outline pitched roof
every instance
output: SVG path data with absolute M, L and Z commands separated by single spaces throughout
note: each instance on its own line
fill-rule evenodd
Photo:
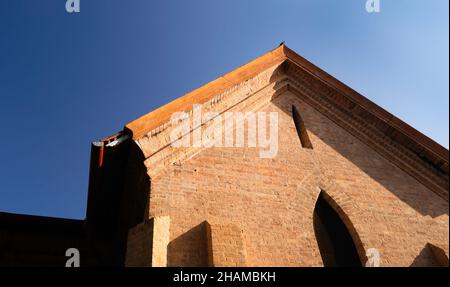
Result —
M 137 139 L 163 124 L 169 121 L 170 117 L 174 112 L 191 110 L 193 104 L 202 104 L 224 91 L 255 76 L 270 67 L 285 62 L 295 65 L 308 73 L 326 85 L 338 91 L 340 95 L 358 106 L 358 110 L 362 110 L 374 117 L 385 133 L 399 143 L 407 147 L 428 162 L 434 165 L 448 176 L 448 167 L 449 151 L 445 148 L 384 109 L 369 100 L 354 90 L 319 68 L 283 44 L 275 49 L 248 63 L 185 95 L 137 119 L 127 124 L 124 129 L 132 135 L 133 139 Z
M 201 104 L 209 100 L 218 94 L 239 83 L 251 78 L 270 67 L 281 63 L 287 59 L 282 45 L 258 58 L 222 76 L 191 92 L 131 122 L 126 125 L 126 129 L 132 132 L 133 138 L 136 139 L 144 135 L 150 131 L 168 121 L 174 112 L 189 110 L 193 104 Z

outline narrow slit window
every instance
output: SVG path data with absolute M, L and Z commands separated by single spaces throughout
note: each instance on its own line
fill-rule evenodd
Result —
M 292 106 L 292 117 L 294 121 L 295 126 L 302 146 L 304 148 L 312 149 L 313 147 L 310 140 L 303 120 L 300 115 L 300 114 L 297 109 L 293 104 Z

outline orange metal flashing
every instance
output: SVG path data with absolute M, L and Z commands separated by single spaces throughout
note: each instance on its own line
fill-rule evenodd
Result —
M 445 148 L 396 117 L 324 71 L 319 68 L 283 44 L 277 48 L 217 79 L 161 107 L 129 123 L 125 127 L 125 131 L 132 135 L 132 139 L 137 139 L 165 123 L 169 120 L 171 115 L 175 112 L 191 110 L 193 104 L 201 104 L 209 100 L 218 94 L 230 88 L 255 76 L 265 70 L 273 66 L 287 61 L 298 66 L 341 94 L 343 96 L 352 101 L 361 108 L 373 115 L 379 120 L 387 124 L 395 130 L 405 136 L 407 140 L 416 144 L 421 146 L 430 153 L 444 161 L 448 171 L 449 151 Z M 434 162 L 435 158 L 430 160 Z
M 350 99 L 363 108 L 378 118 L 378 119 L 387 123 L 408 137 L 414 139 L 414 141 L 428 149 L 436 155 L 448 161 L 449 156 L 449 152 L 448 150 L 406 123 L 360 94 L 353 89 L 343 83 L 316 66 L 286 46 L 283 46 L 284 51 L 283 53 L 290 61 L 299 66 L 329 86 L 340 92 L 344 96 Z
M 99 153 L 98 164 L 98 168 L 101 168 L 103 164 L 104 152 L 104 145 L 103 143 L 100 147 Z
M 125 128 L 132 133 L 133 139 L 137 139 L 168 121 L 171 115 L 175 112 L 187 111 L 191 108 L 193 104 L 201 104 L 208 101 L 216 95 L 240 83 L 253 77 L 262 71 L 277 64 L 281 63 L 286 59 L 282 45 L 258 58 L 207 84 L 147 114 L 127 124 Z

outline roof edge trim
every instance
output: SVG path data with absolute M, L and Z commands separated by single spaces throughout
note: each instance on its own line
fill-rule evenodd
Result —
M 212 81 L 197 89 L 192 91 L 153 111 L 125 125 L 125 132 L 131 134 L 133 139 L 138 139 L 154 129 L 166 123 L 174 112 L 185 111 L 189 110 L 193 104 L 201 104 L 209 100 L 216 95 L 236 85 L 253 77 L 264 70 L 287 60 L 298 66 L 330 87 L 336 90 L 359 106 L 407 137 L 412 141 L 418 144 L 448 164 L 449 160 L 449 151 L 441 145 L 384 109 L 363 96 L 345 84 L 321 69 L 292 50 L 282 43 L 280 46 L 252 61 Z

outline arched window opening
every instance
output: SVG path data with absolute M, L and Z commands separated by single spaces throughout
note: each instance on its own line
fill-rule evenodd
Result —
M 328 203 L 321 193 L 315 207 L 313 221 L 315 234 L 324 266 L 327 267 L 362 267 L 361 262 L 359 258 L 357 250 L 353 240 L 349 232 L 337 213 Z

